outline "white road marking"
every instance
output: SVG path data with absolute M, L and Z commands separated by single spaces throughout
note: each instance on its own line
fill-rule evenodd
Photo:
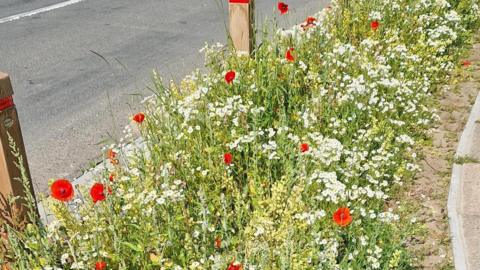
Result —
M 67 1 L 56 4 L 48 6 L 34 10 L 14 15 L 3 18 L 0 19 L 0 24 L 2 23 L 14 21 L 22 18 L 32 16 L 37 14 L 46 12 L 60 8 L 75 4 L 85 0 L 69 0 Z

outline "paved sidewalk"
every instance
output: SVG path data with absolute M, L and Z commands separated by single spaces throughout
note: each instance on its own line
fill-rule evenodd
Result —
M 480 209 L 479 205 L 480 201 L 480 95 L 478 95 L 459 143 L 453 168 L 448 205 L 449 218 L 452 236 L 452 241 L 455 265 L 457 270 L 476 270 L 480 269 Z M 480 43 L 475 44 L 471 55 L 469 59 L 472 63 L 469 74 L 472 79 L 468 82 L 460 83 L 458 87 L 473 87 L 476 91 L 480 90 Z

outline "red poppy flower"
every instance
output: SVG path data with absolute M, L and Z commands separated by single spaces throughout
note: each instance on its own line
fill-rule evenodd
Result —
M 370 25 L 371 29 L 375 31 L 379 28 L 380 24 L 377 20 L 375 20 L 371 22 Z
M 115 158 L 117 154 L 113 149 L 109 149 L 106 154 L 108 159 L 112 159 L 111 160 L 115 159 Z
M 278 2 L 278 9 L 283 16 L 285 14 L 288 13 L 288 5 L 286 3 L 282 2 Z
M 316 18 L 312 17 L 307 17 L 304 23 L 301 24 L 301 27 L 305 30 L 310 28 L 314 26 L 316 21 Z
M 116 175 L 115 173 L 111 173 L 109 176 L 110 183 L 111 181 L 112 183 L 115 179 Z
M 243 268 L 242 264 L 238 263 L 232 262 L 227 269 L 228 270 L 242 270 Z
M 58 179 L 50 186 L 51 192 L 51 196 L 56 199 L 60 201 L 68 201 L 72 199 L 74 195 L 74 190 L 72 185 L 69 180 L 63 179 Z
M 107 265 L 106 262 L 102 261 L 97 261 L 99 262 L 96 262 L 95 266 L 95 270 L 102 270 L 106 269 Z
M 231 84 L 235 78 L 236 76 L 236 75 L 235 71 L 231 70 L 227 72 L 225 76 L 225 81 L 228 83 L 226 84 Z
M 294 55 L 293 57 L 292 53 L 294 50 L 294 48 L 289 48 L 287 51 L 285 56 L 287 61 L 292 62 L 296 61 L 295 60 Z
M 105 186 L 103 184 L 99 183 L 95 183 L 91 188 L 90 190 L 90 194 L 93 201 L 95 203 L 99 201 L 102 201 L 106 199 L 106 196 L 104 190 L 105 190 Z M 113 193 L 112 192 L 111 189 L 108 190 L 109 194 Z
M 230 153 L 228 152 L 224 154 L 224 162 L 226 165 L 230 165 L 231 164 L 233 159 L 233 155 Z
M 119 164 L 119 162 L 116 158 L 117 154 L 113 149 L 109 149 L 106 154 L 107 157 L 113 165 L 115 165 Z
M 140 124 L 144 121 L 145 117 L 144 113 L 140 112 L 141 113 L 138 113 L 133 116 L 133 120 L 138 123 Z
M 304 153 L 308 151 L 309 151 L 309 145 L 307 143 L 303 143 L 300 145 L 300 149 L 302 153 Z
M 214 246 L 216 249 L 220 249 L 221 248 L 221 244 L 222 242 L 220 237 L 217 237 L 214 242 Z
M 464 60 L 462 63 L 462 66 L 465 67 L 469 67 L 472 63 L 472 62 L 468 60 Z
M 344 227 L 350 224 L 352 220 L 352 216 L 350 214 L 350 209 L 348 208 L 340 208 L 334 213 L 333 218 L 333 219 L 338 226 Z
M 306 21 L 307 25 L 310 25 L 315 23 L 316 22 L 316 18 L 312 17 L 307 17 Z

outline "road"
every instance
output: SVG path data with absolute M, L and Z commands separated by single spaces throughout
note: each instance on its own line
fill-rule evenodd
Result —
M 10 74 L 15 94 L 14 98 L 18 110 L 34 185 L 37 192 L 46 192 L 48 179 L 63 177 L 73 179 L 100 157 L 102 142 L 111 137 L 118 138 L 130 115 L 139 109 L 139 95 L 149 94 L 146 87 L 149 83 L 153 69 L 157 69 L 164 78 L 179 79 L 194 69 L 203 65 L 203 56 L 198 52 L 205 42 L 226 42 L 225 26 L 227 13 L 226 0 L 86 0 L 49 11 L 7 22 L 1 22 L 4 18 L 61 3 L 55 0 L 0 0 L 0 66 L 0 70 Z M 289 0 L 290 12 L 289 17 L 279 20 L 285 25 L 300 21 L 326 5 L 326 0 Z M 257 0 L 257 15 L 260 19 L 275 16 L 276 0 Z M 108 63 L 91 51 L 103 55 Z

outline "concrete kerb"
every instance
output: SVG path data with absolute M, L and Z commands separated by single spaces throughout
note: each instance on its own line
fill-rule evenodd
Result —
M 454 164 L 452 170 L 452 174 L 449 193 L 447 209 L 448 213 L 450 230 L 452 245 L 454 261 L 455 268 L 458 270 L 467 270 L 467 265 L 465 251 L 466 248 L 464 236 L 462 220 L 459 214 L 459 210 L 461 202 L 459 199 L 459 194 L 462 192 L 461 187 L 461 179 L 463 174 L 463 170 L 462 165 Z
M 461 200 L 463 192 L 462 185 L 462 180 L 464 173 L 464 165 L 460 164 L 453 164 L 451 181 L 447 205 L 452 244 L 455 268 L 458 270 L 469 270 L 467 260 L 467 248 L 463 226 L 461 215 L 462 200 Z M 465 128 L 461 136 L 455 157 L 459 158 L 460 157 L 470 156 L 473 147 L 473 143 L 475 136 L 475 128 L 476 122 L 480 117 L 480 94 L 479 94 L 473 107 Z

